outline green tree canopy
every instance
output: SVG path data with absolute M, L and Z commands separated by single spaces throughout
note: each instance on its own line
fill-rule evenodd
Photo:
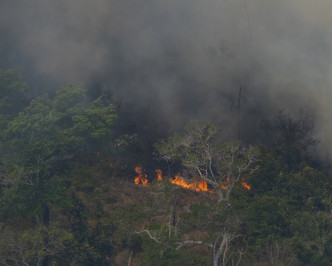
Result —
M 88 162 L 98 153 L 113 151 L 112 126 L 117 117 L 114 107 L 110 105 L 104 106 L 99 99 L 91 103 L 87 102 L 86 90 L 76 86 L 70 85 L 59 90 L 53 99 L 46 95 L 41 96 L 31 101 L 30 105 L 9 122 L 3 132 L 4 140 L 2 144 L 2 168 L 3 176 L 2 180 L 3 192 L 2 205 L 3 209 L 11 210 L 16 209 L 14 203 L 18 201 L 28 208 L 29 212 L 33 210 L 38 211 L 43 203 L 51 201 L 58 198 L 53 194 L 58 192 L 56 180 L 50 180 L 56 173 L 64 170 L 67 162 L 71 162 L 80 157 L 80 163 Z M 24 202 L 24 195 L 29 197 L 29 203 Z

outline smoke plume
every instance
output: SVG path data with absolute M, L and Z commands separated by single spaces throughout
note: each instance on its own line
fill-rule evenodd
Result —
M 225 135 L 234 135 L 240 118 L 243 122 L 241 135 L 253 138 L 260 120 L 282 109 L 295 116 L 301 108 L 309 108 L 314 113 L 316 128 L 315 136 L 321 140 L 321 151 L 324 156 L 332 154 L 331 136 L 332 132 L 332 93 L 329 87 L 331 81 L 332 63 L 332 2 L 328 0 L 280 0 L 276 1 L 256 0 L 140 0 L 59 0 L 55 1 L 35 0 L 24 1 L 12 0 L 2 0 L 0 4 L 0 31 L 1 35 L 0 52 L 0 68 L 18 68 L 32 85 L 42 91 L 52 90 L 68 83 L 97 87 L 101 90 L 110 90 L 114 98 L 147 116 L 165 125 L 164 130 L 178 129 L 192 119 L 205 119 L 216 121 Z

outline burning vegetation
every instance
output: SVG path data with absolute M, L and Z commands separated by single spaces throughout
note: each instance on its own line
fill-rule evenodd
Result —
M 198 181 L 196 180 L 190 181 L 192 182 L 187 181 L 178 173 L 177 175 L 176 173 L 174 178 L 170 177 L 169 182 L 180 187 L 194 191 L 200 192 L 202 191 L 204 192 L 215 193 L 217 192 L 213 189 L 209 189 L 208 186 L 207 181 L 203 180 Z M 147 174 L 145 174 L 143 169 L 142 166 L 135 166 L 135 171 L 138 175 L 136 176 L 134 180 L 135 184 L 139 185 L 148 186 L 148 181 Z M 157 169 L 155 171 L 158 181 L 162 181 L 163 180 L 162 171 L 163 170 Z M 243 181 L 241 184 L 245 189 L 250 190 L 251 186 L 247 183 Z M 223 190 L 227 189 L 227 184 L 223 184 L 223 185 L 219 188 Z M 231 182 L 230 181 L 228 177 L 227 179 L 227 183 Z
M 213 190 L 209 190 L 208 187 L 207 182 L 205 181 L 194 181 L 189 183 L 178 174 L 176 174 L 174 180 L 172 177 L 170 180 L 171 183 L 184 188 L 199 192 L 201 191 L 214 192 Z
M 148 184 L 147 174 L 143 174 L 143 170 L 141 166 L 137 166 L 136 168 L 135 166 L 135 171 L 138 175 L 134 180 L 135 184 L 139 184 L 145 186 L 149 185 Z

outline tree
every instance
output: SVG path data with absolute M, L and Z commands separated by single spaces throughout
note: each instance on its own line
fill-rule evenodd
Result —
M 89 104 L 86 99 L 86 90 L 70 85 L 58 91 L 53 99 L 45 95 L 35 98 L 27 107 L 8 123 L 7 127 L 3 131 L 4 140 L 2 144 L 2 171 L 3 175 L 2 182 L 3 189 L 2 202 L 0 211 L 8 215 L 18 208 L 16 203 L 21 201 L 20 209 L 28 212 L 20 214 L 30 216 L 33 212 L 37 219 L 44 211 L 44 217 L 50 216 L 45 212 L 49 212 L 49 203 L 55 203 L 59 198 L 56 193 L 63 193 L 58 179 L 52 177 L 66 169 L 68 161 L 74 162 L 80 155 L 80 162 L 88 161 L 95 157 L 97 152 L 108 152 L 113 150 L 112 126 L 117 116 L 112 105 L 102 106 L 100 98 Z M 24 197 L 29 197 L 29 202 L 24 201 Z
M 225 202 L 228 207 L 229 203 L 229 197 L 235 185 L 246 172 L 250 171 L 258 156 L 258 150 L 253 147 L 243 147 L 239 141 L 220 142 L 214 140 L 217 130 L 215 126 L 210 122 L 202 121 L 197 121 L 189 123 L 186 127 L 183 134 L 177 134 L 171 137 L 166 141 L 161 141 L 155 145 L 159 158 L 165 160 L 168 164 L 168 168 L 177 160 L 184 168 L 184 173 L 187 178 L 197 178 L 207 182 L 218 194 L 218 203 Z
M 63 229 L 57 224 L 52 224 L 51 226 L 47 227 L 41 225 L 36 228 L 21 230 L 10 225 L 5 227 L 0 234 L 0 261 L 1 265 L 43 265 L 43 261 L 48 257 L 52 257 L 54 262 L 54 257 L 60 258 L 61 254 L 62 253 L 71 248 L 74 239 L 71 233 Z
M 232 213 L 232 209 L 227 208 L 222 210 L 217 205 L 210 193 L 204 192 L 198 195 L 196 192 L 186 190 L 178 190 L 166 181 L 161 184 L 157 183 L 154 187 L 150 187 L 151 191 L 150 193 L 156 196 L 152 203 L 140 208 L 140 215 L 144 214 L 143 222 L 136 223 L 137 219 L 133 220 L 132 228 L 136 229 L 133 235 L 137 235 L 141 237 L 141 241 L 140 245 L 144 253 L 144 265 L 167 265 L 174 264 L 179 265 L 181 261 L 187 263 L 191 261 L 191 265 L 206 265 L 212 259 L 213 265 L 236 265 L 240 261 L 245 248 L 243 237 L 241 231 L 241 224 L 239 218 Z M 201 257 L 197 256 L 197 250 L 201 250 Z M 185 259 L 186 254 L 191 254 L 189 259 Z M 210 253 L 213 256 L 205 256 Z M 134 214 L 133 209 L 130 214 Z
M 178 250 L 189 245 L 203 245 L 212 249 L 213 265 L 217 266 L 221 260 L 223 266 L 229 262 L 229 254 L 235 252 L 230 244 L 236 237 L 235 229 L 238 219 L 226 214 L 228 209 L 221 208 L 220 203 L 225 202 L 225 207 L 230 207 L 229 198 L 234 187 L 241 179 L 245 173 L 249 173 L 253 168 L 254 163 L 259 155 L 257 149 L 253 147 L 244 147 L 237 141 L 221 142 L 214 139 L 218 130 L 212 123 L 204 121 L 196 121 L 188 124 L 185 128 L 184 133 L 175 135 L 170 137 L 165 141 L 163 140 L 154 145 L 157 151 L 158 158 L 166 161 L 169 169 L 177 161 L 183 168 L 183 175 L 189 179 L 198 179 L 203 181 L 213 188 L 218 198 L 217 203 L 208 206 L 201 206 L 198 212 L 205 213 L 203 216 L 199 215 L 199 219 L 191 223 L 196 225 L 202 223 L 202 227 L 205 228 L 205 235 L 203 239 L 189 239 L 184 236 L 178 238 L 177 245 L 174 250 Z M 242 251 L 238 249 L 239 259 L 241 258 Z M 152 234 L 148 232 L 148 236 L 155 241 Z M 196 212 L 190 210 L 192 214 Z M 187 220 L 182 218 L 183 221 Z
M 309 111 L 301 111 L 297 119 L 293 118 L 290 114 L 280 111 L 277 115 L 270 120 L 263 121 L 262 128 L 265 135 L 265 144 L 273 149 L 276 153 L 280 155 L 289 167 L 293 167 L 298 164 L 303 160 L 310 158 L 310 148 L 314 147 L 319 141 L 313 138 L 314 125 L 312 116 Z

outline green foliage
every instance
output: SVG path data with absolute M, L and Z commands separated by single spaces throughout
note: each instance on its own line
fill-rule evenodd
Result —
M 82 168 L 83 164 L 95 162 L 97 154 L 100 158 L 113 152 L 112 127 L 117 116 L 112 105 L 103 105 L 99 99 L 91 103 L 87 102 L 86 90 L 70 85 L 59 90 L 53 98 L 43 95 L 32 100 L 29 105 L 10 118 L 1 132 L 1 169 L 0 212 L 1 220 L 5 225 L 11 221 L 19 221 L 20 217 L 24 217 L 32 225 L 15 237 L 13 244 L 10 248 L 16 247 L 18 253 L 1 253 L 1 259 L 7 257 L 13 261 L 22 261 L 22 263 L 36 264 L 52 260 L 53 265 L 64 265 L 64 261 L 55 257 L 59 255 L 63 258 L 72 255 L 71 260 L 77 264 L 84 265 L 88 261 L 93 265 L 100 264 L 101 252 L 111 245 L 102 240 L 98 241 L 104 230 L 95 229 L 93 237 L 88 228 L 88 216 L 84 205 L 74 192 L 72 197 L 70 190 L 85 191 L 93 191 L 97 181 L 92 181 L 91 175 L 82 172 L 81 184 L 75 181 L 75 169 Z M 70 226 L 64 225 L 70 232 L 58 228 L 51 220 L 55 218 L 53 212 L 59 209 L 70 218 Z M 3 239 L 9 239 L 14 233 L 5 229 Z M 64 177 L 72 175 L 72 181 Z M 99 217 L 103 212 L 103 208 L 99 210 Z M 50 218 L 52 223 L 48 226 Z M 57 243 L 56 247 L 51 243 Z M 19 246 L 24 252 L 20 252 Z M 65 245 L 70 244 L 70 248 Z
M 329 177 L 321 171 L 311 168 L 304 161 L 300 164 L 296 165 L 296 170 L 289 170 L 289 166 L 283 160 L 274 150 L 262 149 L 263 156 L 261 158 L 259 168 L 250 176 L 249 181 L 253 188 L 244 200 L 243 195 L 241 199 L 247 203 L 241 208 L 241 212 L 245 221 L 248 225 L 248 241 L 250 253 L 254 254 L 264 260 L 271 261 L 277 259 L 282 261 L 282 257 L 290 261 L 295 265 L 324 265 L 328 259 L 328 240 L 331 234 L 331 219 L 329 202 L 331 187 L 331 181 Z M 235 205 L 240 206 L 240 202 Z M 267 252 L 266 247 L 270 247 Z
M 28 104 L 29 97 L 28 92 L 28 87 L 26 83 L 22 79 L 22 78 L 16 70 L 4 70 L 0 69 L 0 128 L 4 128 L 9 121 Z
M 310 112 L 302 110 L 296 119 L 295 118 L 281 110 L 273 119 L 269 120 L 263 121 L 263 130 L 265 133 L 265 144 L 272 148 L 273 152 L 282 159 L 285 165 L 291 169 L 296 167 L 303 160 L 307 160 L 310 156 L 309 149 L 318 143 L 318 142 L 313 136 L 314 123 Z
M 52 224 L 50 227 L 40 226 L 23 230 L 9 226 L 3 229 L 0 235 L 0 252 L 1 264 L 6 265 L 29 265 L 41 265 L 48 257 L 52 257 L 55 263 L 58 262 L 61 264 L 62 258 L 61 254 L 69 250 L 74 240 L 71 233 L 63 229 L 57 224 Z
M 9 123 L 5 131 L 6 147 L 8 151 L 6 155 L 6 161 L 11 167 L 13 172 L 18 167 L 24 167 L 24 173 L 32 184 L 38 183 L 41 176 L 47 177 L 57 164 L 63 162 L 67 159 L 73 158 L 75 154 L 83 152 L 87 153 L 98 152 L 98 148 L 102 148 L 112 150 L 111 127 L 116 117 L 113 106 L 102 106 L 99 99 L 85 107 L 86 90 L 73 86 L 69 86 L 59 90 L 53 100 L 46 95 L 37 98 L 32 101 L 28 107 Z
M 167 177 L 160 181 L 149 182 L 149 186 L 143 187 L 110 177 L 109 173 L 117 163 L 129 179 L 134 178 L 132 168 L 122 166 L 145 162 L 150 150 L 133 135 L 126 134 L 113 141 L 113 126 L 117 117 L 114 107 L 99 99 L 92 102 L 87 101 L 85 89 L 71 85 L 62 88 L 52 97 L 45 95 L 35 98 L 28 104 L 27 87 L 15 71 L 0 71 L 0 109 L 1 113 L 0 160 L 0 265 L 126 265 L 132 255 L 132 264 L 151 265 L 210 265 L 212 256 L 225 265 L 236 265 L 240 258 L 243 265 L 328 265 L 332 259 L 331 177 L 308 163 L 307 150 L 315 142 L 310 138 L 311 127 L 307 120 L 294 120 L 282 113 L 269 124 L 272 133 L 269 145 L 256 147 L 245 147 L 238 141 L 219 142 L 217 138 L 217 129 L 212 123 L 204 121 L 191 122 L 183 131 L 155 144 L 157 158 L 166 162 L 171 177 L 173 168 L 182 173 L 184 178 L 208 181 L 210 192 L 196 192 L 182 189 L 170 183 Z M 217 203 L 221 199 L 227 201 L 232 191 L 231 204 L 221 205 Z M 244 181 L 251 185 L 251 191 L 247 190 L 240 184 Z M 219 247 L 222 251 L 219 258 L 217 253 Z
M 323 265 L 331 259 L 331 245 L 332 217 L 325 213 L 320 212 L 315 215 L 311 212 L 298 212 L 296 216 L 292 220 L 291 228 L 295 235 L 292 239 L 292 248 L 294 252 L 302 263 L 308 265 Z
M 114 152 L 114 148 L 111 144 L 112 130 L 111 128 L 117 116 L 116 116 L 114 107 L 111 105 L 103 106 L 99 98 L 90 104 L 90 107 L 83 112 L 72 116 L 73 128 L 75 135 L 80 136 L 84 141 L 86 149 L 90 151 L 96 151 L 96 150 L 110 154 Z
M 77 113 L 77 109 L 83 105 L 87 103 L 85 102 L 86 98 L 86 90 L 82 88 L 73 85 L 69 85 L 65 87 L 64 87 L 57 91 L 53 101 L 53 106 L 56 111 L 60 113 L 68 113 L 68 112 L 73 114 Z
M 22 216 L 26 218 L 33 219 L 37 217 L 41 217 L 43 213 L 43 204 L 47 202 L 53 205 L 64 206 L 69 205 L 64 197 L 65 195 L 64 184 L 58 179 L 55 178 L 45 182 L 40 183 L 34 186 L 26 185 L 23 184 L 15 185 L 3 189 L 3 193 L 1 197 L 0 205 L 0 209 L 3 219 L 11 217 Z

